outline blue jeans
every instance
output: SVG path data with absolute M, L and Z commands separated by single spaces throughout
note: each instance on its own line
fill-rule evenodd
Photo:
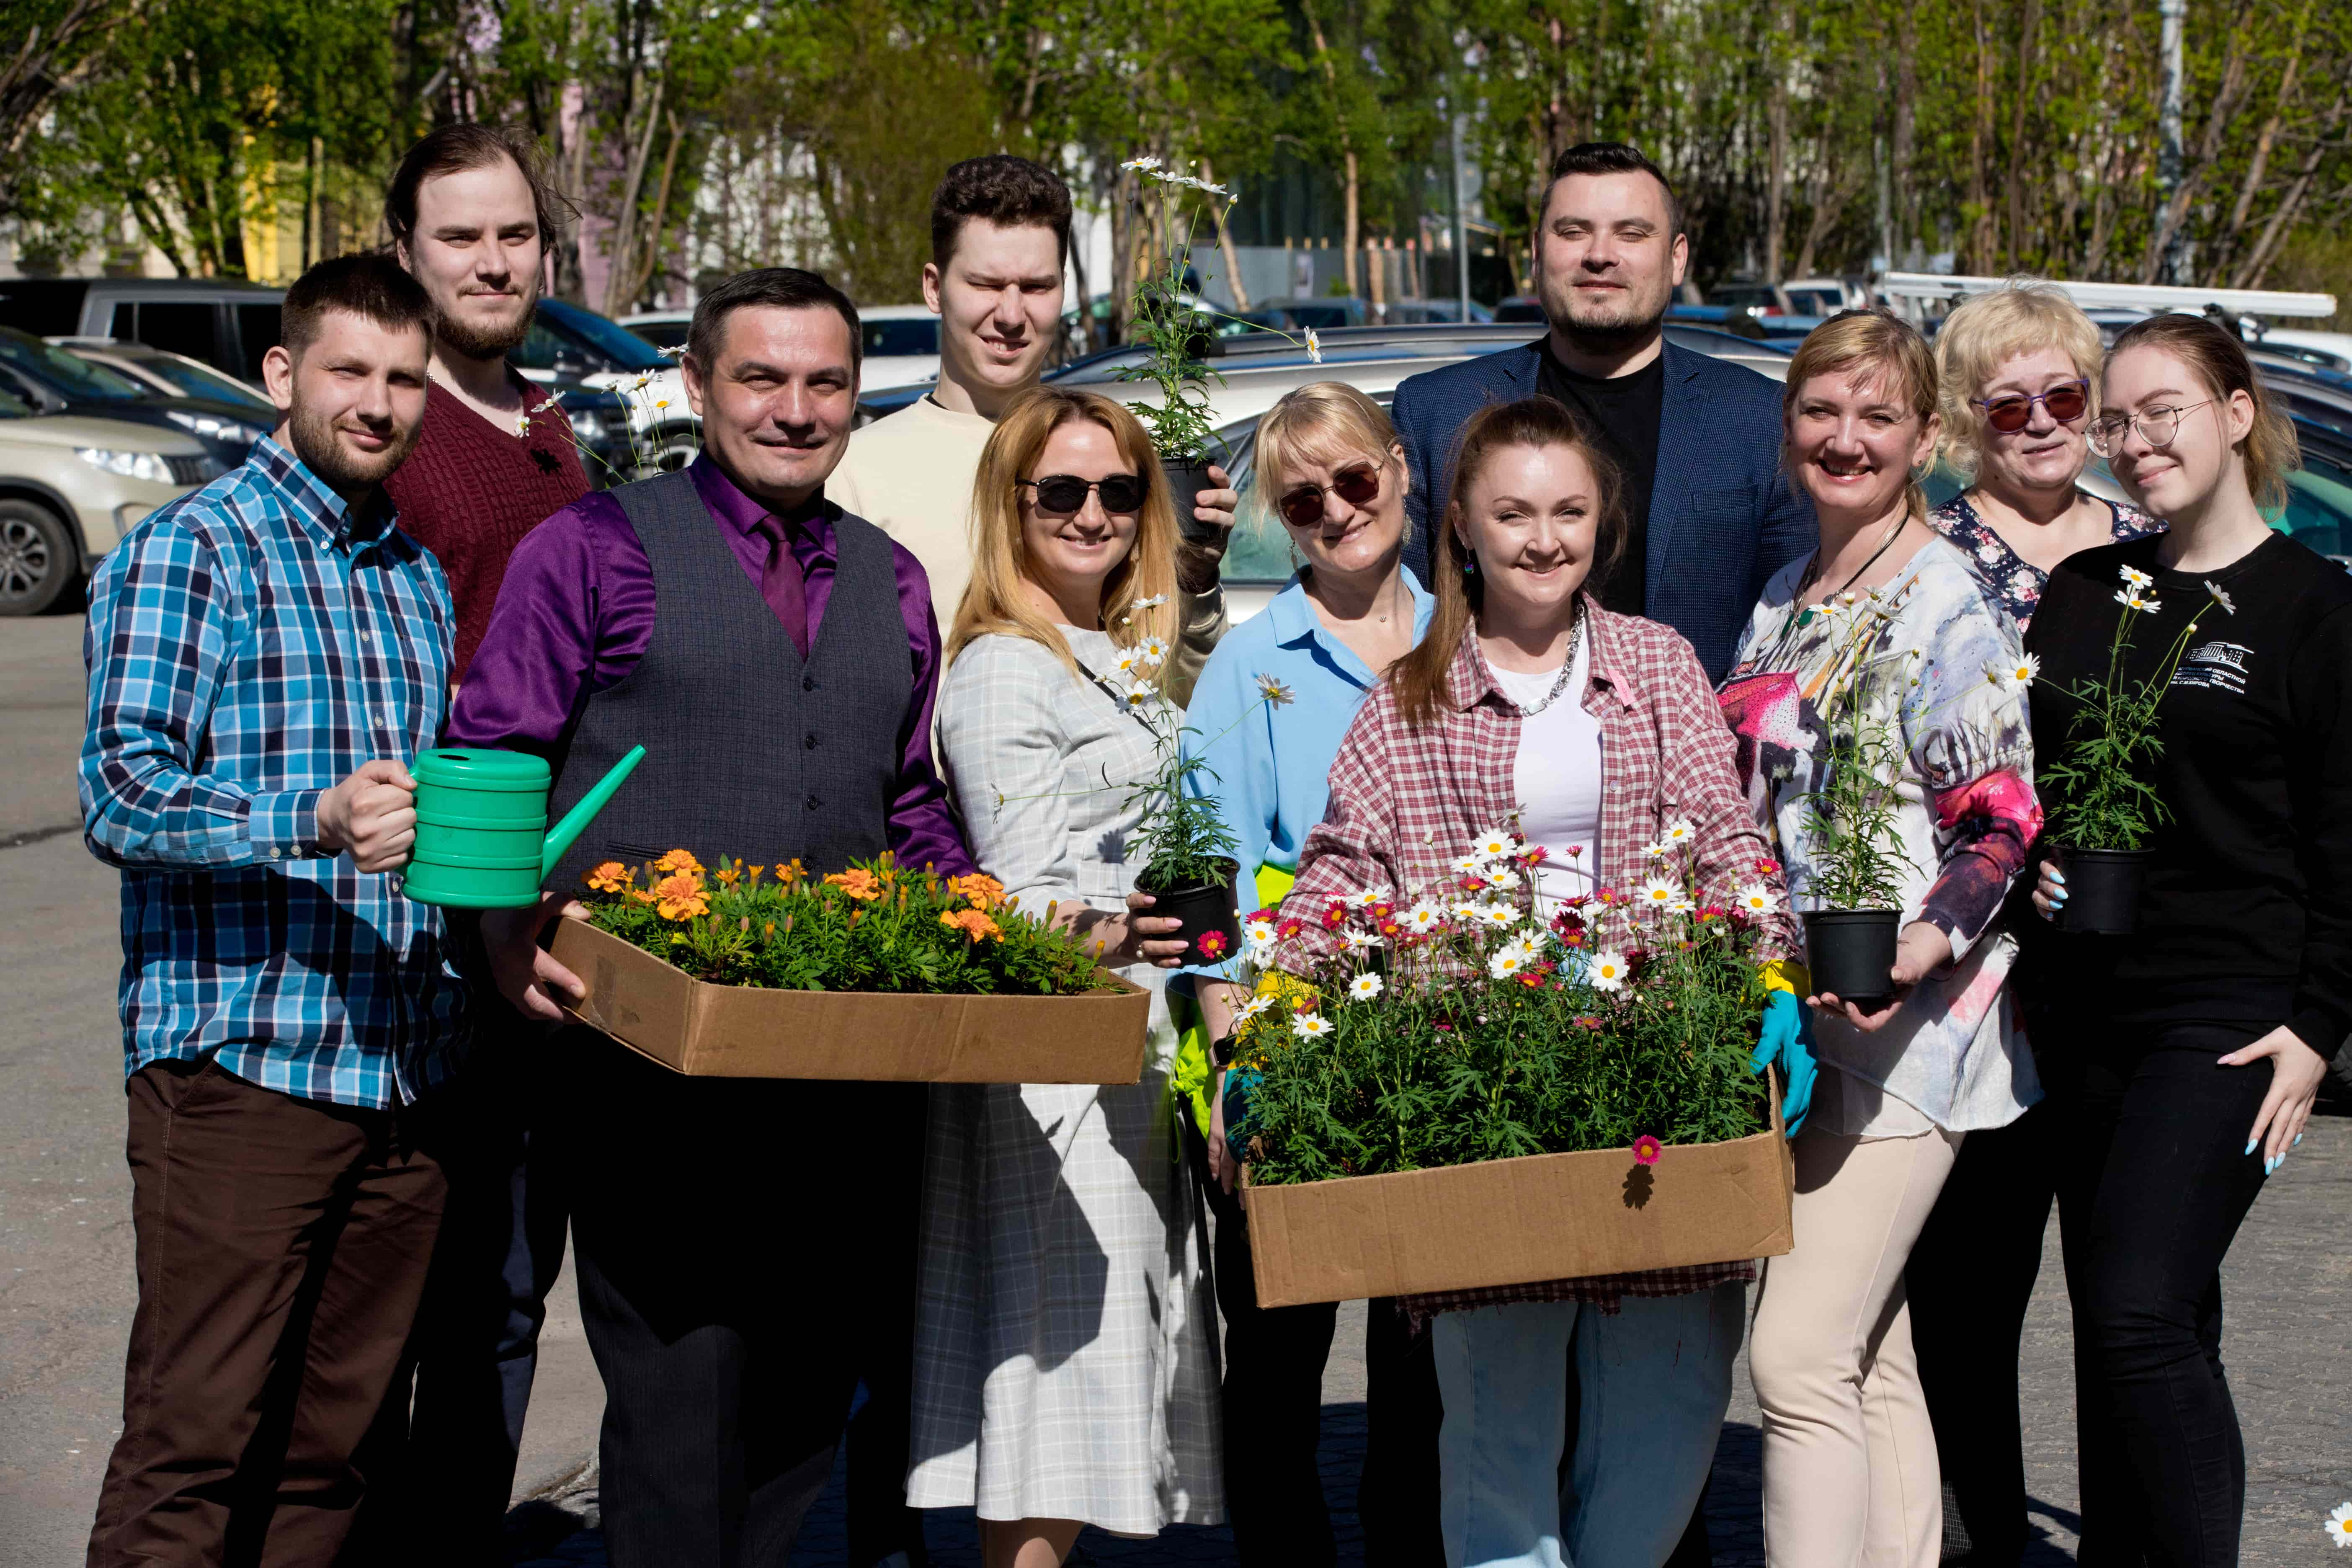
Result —
M 1736 1283 L 1662 1300 L 1626 1296 L 1616 1316 L 1577 1303 L 1519 1304 L 1441 1314 L 1431 1330 L 1444 1413 L 1440 1441 L 1443 1531 L 1448 1568 L 1511 1564 L 1541 1568 L 1659 1568 L 1673 1552 L 1702 1493 L 1729 1399 L 1732 1366 L 1743 1331 L 1746 1287 Z M 1574 1353 L 1580 1387 L 1575 1452 L 1564 1487 L 1559 1467 L 1567 1436 L 1567 1365 Z

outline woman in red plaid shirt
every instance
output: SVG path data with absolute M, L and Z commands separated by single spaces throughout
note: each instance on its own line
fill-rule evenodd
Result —
M 1753 879 L 1769 855 L 1735 772 L 1733 742 L 1703 667 L 1684 637 L 1664 626 L 1601 609 L 1590 593 L 1623 553 L 1618 475 L 1560 404 L 1540 397 L 1485 409 L 1465 426 L 1447 522 L 1433 541 L 1436 607 L 1428 636 L 1362 705 L 1333 763 L 1327 815 L 1307 839 L 1286 910 L 1321 910 L 1330 899 L 1378 888 L 1410 896 L 1436 880 L 1476 835 L 1515 819 L 1529 843 L 1549 851 L 1539 874 L 1547 899 L 1640 883 L 1646 848 L 1673 820 L 1696 827 L 1698 875 L 1709 881 Z M 1413 1299 L 1407 1310 L 1430 1316 L 1444 1414 L 1440 1440 L 1443 1531 L 1448 1565 L 1661 1564 L 1673 1550 L 1699 1498 L 1727 1406 L 1752 1262 L 1743 1261 Z M 1580 1394 L 1570 1483 L 1560 1489 L 1570 1354 L 1575 1355 Z M 1795 1036 L 1795 999 L 1779 993 L 1767 1033 Z M 1767 947 L 1793 951 L 1794 930 L 1780 914 L 1768 923 Z

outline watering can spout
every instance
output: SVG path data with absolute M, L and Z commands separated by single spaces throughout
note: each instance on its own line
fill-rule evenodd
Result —
M 548 834 L 544 847 L 541 876 L 548 876 L 581 834 L 607 804 L 646 753 L 641 744 L 634 748 L 613 767 Z

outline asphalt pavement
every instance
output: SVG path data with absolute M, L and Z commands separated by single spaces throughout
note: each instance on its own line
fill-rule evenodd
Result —
M 78 619 L 0 620 L 0 945 L 7 994 L 0 1037 L 0 1568 L 56 1568 L 79 1560 L 106 1457 L 119 1426 L 121 1357 L 134 1299 L 115 987 L 119 959 L 117 875 L 90 857 L 80 841 L 72 773 L 83 726 Z M 2227 1356 L 2249 1456 L 2245 1565 L 2277 1568 L 2334 1561 L 2321 1537 L 2327 1511 L 2352 1494 L 2352 1117 L 2316 1119 L 2304 1146 L 2266 1188 L 2227 1262 Z M 552 1301 L 512 1522 L 552 1561 L 590 1568 L 604 1562 L 595 1521 L 594 1438 L 603 1403 L 567 1274 Z M 2029 1563 L 2072 1563 L 2074 1535 L 2070 1342 L 2053 1229 L 2025 1339 L 2026 1441 L 2038 1541 Z M 1758 1414 L 1742 1367 L 1706 1503 L 1717 1563 L 1729 1568 L 1763 1563 L 1758 1519 Z M 1326 1485 L 1339 1517 L 1344 1563 L 1361 1561 L 1352 1507 L 1364 1395 L 1360 1305 L 1346 1310 L 1326 1380 Z M 1103 1563 L 1231 1563 L 1230 1532 L 1195 1528 L 1139 1543 L 1087 1534 L 1080 1554 Z M 931 1519 L 934 1561 L 960 1568 L 978 1562 L 969 1511 Z M 842 1562 L 838 1492 L 812 1519 L 795 1563 Z

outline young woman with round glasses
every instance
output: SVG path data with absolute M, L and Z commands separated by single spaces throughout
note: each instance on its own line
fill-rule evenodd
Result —
M 2298 458 L 2295 438 L 2231 334 L 2202 318 L 2166 313 L 2127 328 L 2107 358 L 2094 438 L 2129 495 L 2168 523 L 2169 531 L 2076 554 L 2053 571 L 2025 646 L 2042 660 L 2032 700 L 2034 742 L 2045 779 L 2079 733 L 2080 690 L 2107 681 L 2120 616 L 2135 616 L 2120 668 L 2128 682 L 2155 678 L 2185 636 L 2185 652 L 2160 693 L 2156 729 L 2162 751 L 2137 773 L 2162 803 L 2130 936 L 2077 936 L 2024 919 L 2018 988 L 2033 1008 L 2032 1043 L 2063 1130 L 2058 1192 L 2075 1342 L 2083 1561 L 2216 1568 L 2237 1563 L 2244 1494 L 2244 1447 L 2221 1360 L 2221 1261 L 2258 1193 L 2299 1142 L 2329 1059 L 2352 1029 L 2352 577 L 2265 521 Z M 2045 859 L 2032 902 L 2046 921 L 2067 901 L 2063 868 Z
M 2062 291 L 2047 284 L 2014 284 L 1963 301 L 1948 316 L 1935 341 L 1942 418 L 1941 458 L 1969 481 L 1969 489 L 1930 513 L 1929 522 L 1963 551 L 2022 630 L 2030 623 L 2050 569 L 2076 552 L 2155 531 L 2162 526 L 2137 508 L 2095 498 L 2078 486 L 2091 456 L 2087 437 L 2102 351 L 2099 331 Z

